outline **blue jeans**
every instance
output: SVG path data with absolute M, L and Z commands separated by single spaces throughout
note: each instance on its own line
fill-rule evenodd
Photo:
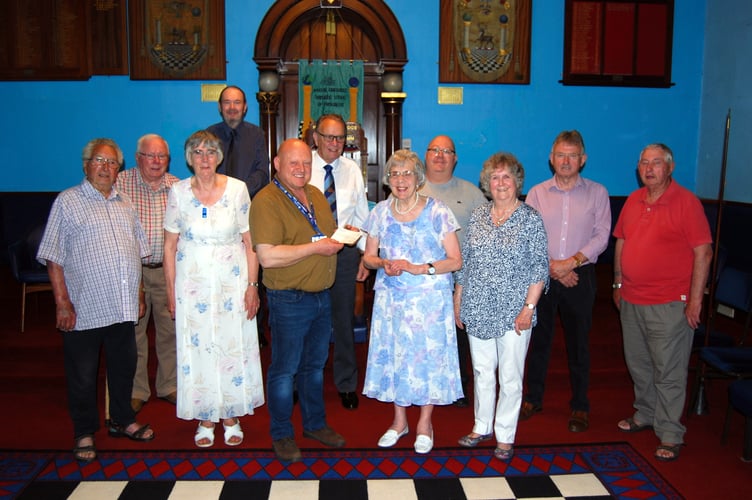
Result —
M 295 290 L 277 290 L 267 289 L 272 356 L 267 375 L 267 393 L 268 407 L 271 419 L 271 438 L 275 440 L 294 436 L 291 418 L 293 407 L 293 391 L 296 384 L 300 403 L 304 430 L 315 431 L 327 426 L 323 398 L 323 371 L 328 355 L 331 332 L 331 311 L 329 290 L 314 293 Z

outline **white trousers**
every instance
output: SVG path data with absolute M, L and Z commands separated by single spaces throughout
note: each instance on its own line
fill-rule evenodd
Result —
M 527 329 L 519 335 L 514 331 L 507 331 L 502 337 L 490 339 L 481 339 L 468 335 L 474 375 L 474 402 L 475 420 L 473 432 L 483 435 L 490 434 L 493 428 L 497 443 L 514 444 L 522 397 L 525 360 L 532 329 Z M 496 397 L 497 379 L 499 388 L 499 398 Z

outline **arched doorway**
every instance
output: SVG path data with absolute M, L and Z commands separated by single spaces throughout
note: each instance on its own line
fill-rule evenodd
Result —
M 407 62 L 406 45 L 400 25 L 389 7 L 381 0 L 343 0 L 341 9 L 321 8 L 321 0 L 279 0 L 270 7 L 262 21 L 256 37 L 254 56 L 264 87 L 259 89 L 257 96 L 260 106 L 260 122 L 267 135 L 271 158 L 276 154 L 276 148 L 284 139 L 297 136 L 299 123 L 298 82 L 298 62 L 302 59 L 342 60 L 363 60 L 365 73 L 362 126 L 368 145 L 367 186 L 370 200 L 379 201 L 385 197 L 381 186 L 381 168 L 394 150 L 399 149 L 402 137 L 402 103 L 406 95 L 401 93 L 403 68 Z

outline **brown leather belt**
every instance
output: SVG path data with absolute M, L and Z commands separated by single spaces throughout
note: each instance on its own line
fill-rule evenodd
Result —
M 142 266 L 151 269 L 156 269 L 161 268 L 163 267 L 163 263 L 159 262 L 161 263 L 142 264 Z

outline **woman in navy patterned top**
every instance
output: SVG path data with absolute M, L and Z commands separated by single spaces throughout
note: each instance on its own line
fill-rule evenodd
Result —
M 462 248 L 463 266 L 456 276 L 454 303 L 456 324 L 467 330 L 474 373 L 475 423 L 471 433 L 459 439 L 459 444 L 468 447 L 476 446 L 479 442 L 496 438 L 497 446 L 493 456 L 506 461 L 513 456 L 513 446 L 521 402 L 524 365 L 532 328 L 536 321 L 536 305 L 548 282 L 547 238 L 542 218 L 535 210 L 518 199 L 524 180 L 524 169 L 515 157 L 508 153 L 495 153 L 484 164 L 481 173 L 481 187 L 492 200 L 476 209 L 471 216 Z M 496 399 L 497 376 L 501 393 Z

